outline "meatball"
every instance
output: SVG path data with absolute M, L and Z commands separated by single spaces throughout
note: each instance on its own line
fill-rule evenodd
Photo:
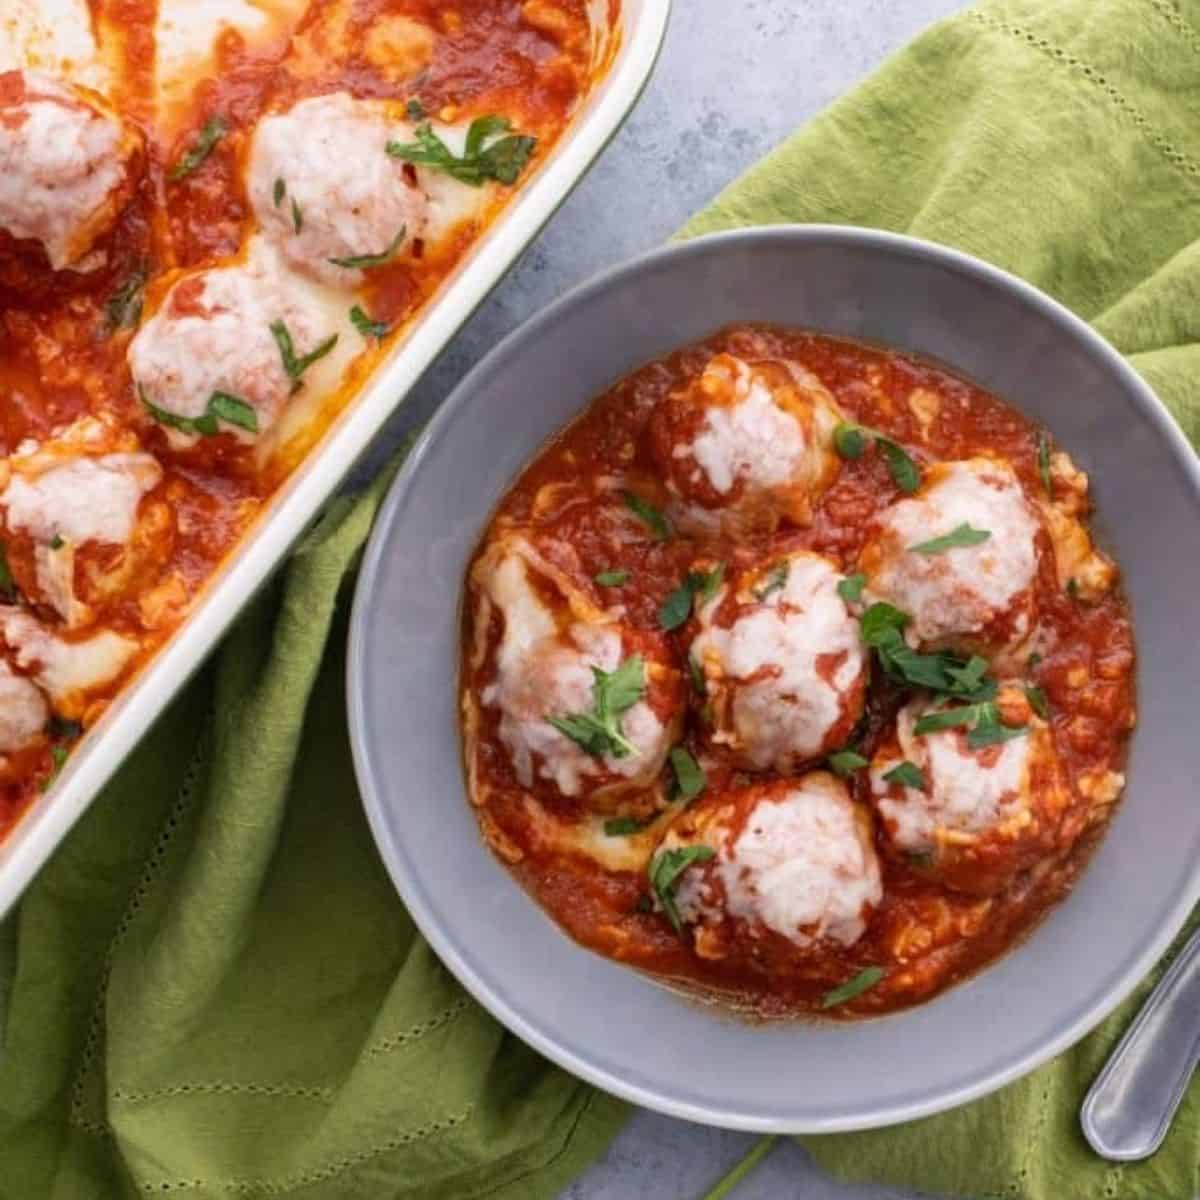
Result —
M 189 273 L 172 286 L 155 315 L 141 327 L 126 352 L 134 383 L 151 416 L 167 429 L 172 444 L 188 446 L 207 433 L 223 432 L 248 442 L 266 432 L 279 417 L 299 382 L 285 360 L 277 332 L 282 328 L 290 342 L 294 361 L 332 344 L 324 337 L 323 316 L 314 301 L 267 266 L 254 263 Z
M 858 625 L 837 588 L 842 575 L 825 557 L 798 551 L 743 573 L 731 588 L 724 588 L 699 610 L 697 634 L 689 650 L 694 673 L 703 678 L 707 735 L 713 746 L 728 747 L 738 765 L 749 770 L 788 772 L 843 745 L 863 711 L 868 664 Z
M 28 679 L 15 673 L 7 662 L 0 658 L 0 754 L 9 754 L 24 748 L 40 736 L 49 718 L 49 710 L 41 691 Z
M 47 694 L 56 711 L 69 718 L 80 718 L 86 710 L 90 693 L 115 681 L 132 662 L 140 647 L 138 642 L 108 630 L 96 633 L 84 640 L 68 640 L 53 633 L 27 612 L 15 607 L 2 607 L 0 611 L 0 637 L 11 651 L 18 667 L 30 673 L 34 682 Z
M 363 270 L 334 261 L 395 255 L 423 233 L 428 199 L 416 184 L 415 171 L 385 153 L 395 125 L 379 102 L 354 99 L 344 92 L 303 100 L 287 112 L 262 119 L 255 134 L 248 173 L 249 197 L 262 230 L 295 268 L 325 283 L 352 290 L 362 283 Z
M 990 655 L 1014 649 L 1031 633 L 1034 610 L 1034 586 L 1039 560 L 1039 524 L 1010 465 L 1002 461 L 979 457 L 963 461 L 938 464 L 929 469 L 918 493 L 889 507 L 880 515 L 861 554 L 860 569 L 866 576 L 866 600 L 888 602 L 911 617 L 905 634 L 915 646 Z
M 38 241 L 54 271 L 79 264 L 100 237 L 109 231 L 131 196 L 134 184 L 133 161 L 142 146 L 139 137 L 110 111 L 97 96 L 36 72 L 12 71 L 0 73 L 0 227 L 17 239 Z
M 480 693 L 483 704 L 499 713 L 498 737 L 509 753 L 516 778 L 522 786 L 554 798 L 576 799 L 602 814 L 622 810 L 627 800 L 648 802 L 644 792 L 658 778 L 682 721 L 682 681 L 662 636 L 637 632 L 591 606 L 527 541 L 499 542 L 477 565 L 474 576 L 481 593 L 477 627 L 487 629 L 496 610 L 504 623 L 492 680 Z
M 653 454 L 675 503 L 672 514 L 683 527 L 705 532 L 724 527 L 728 532 L 771 531 L 785 518 L 799 525 L 810 522 L 814 504 L 839 471 L 839 460 L 833 445 L 833 431 L 842 419 L 831 397 L 816 378 L 796 363 L 777 361 L 748 362 L 729 354 L 718 354 L 708 364 L 702 374 L 664 401 L 652 419 L 650 432 Z
M 163 471 L 155 459 L 137 448 L 137 439 L 91 417 L 82 419 L 46 442 L 27 442 L 8 460 L 0 460 L 0 505 L 10 565 L 26 597 L 55 609 L 70 629 L 92 621 L 96 603 L 144 583 L 170 552 L 174 523 L 170 507 L 162 500 L 142 502 L 162 481 Z
M 877 751 L 870 769 L 871 791 L 888 843 L 910 866 L 956 890 L 979 895 L 991 895 L 1053 847 L 1068 800 L 1049 726 L 1033 714 L 1019 685 L 1005 683 L 985 716 L 978 705 L 962 714 L 972 722 L 919 735 L 916 731 L 920 718 L 946 711 L 943 705 L 925 698 L 911 702 L 899 712 L 895 733 Z M 973 748 L 970 738 L 982 721 L 1007 740 L 979 739 Z M 910 766 L 897 773 L 903 762 Z
M 873 844 L 870 811 L 852 801 L 844 784 L 826 771 L 815 771 L 793 780 L 779 780 L 702 797 L 676 820 L 657 850 L 649 872 L 653 881 L 667 856 L 697 846 L 711 849 L 711 856 L 697 859 L 679 876 L 666 900 L 683 924 L 693 926 L 696 952 L 704 958 L 744 960 L 769 970 L 785 971 L 811 950 L 853 944 L 864 934 L 871 911 L 883 899 L 880 867 Z M 661 886 L 657 903 L 665 906 Z

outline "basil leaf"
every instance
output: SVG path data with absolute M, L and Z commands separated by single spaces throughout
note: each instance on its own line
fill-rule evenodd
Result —
M 330 264 L 349 269 L 361 269 L 383 265 L 391 261 L 395 258 L 406 235 L 407 230 L 406 225 L 402 225 L 388 246 L 378 253 L 370 253 L 346 257 L 334 257 L 327 260 Z
M 772 567 L 765 581 L 751 590 L 757 600 L 762 601 L 775 592 L 783 589 L 786 585 L 790 571 L 790 567 L 788 561 L 781 561 Z
M 853 603 L 860 599 L 866 583 L 865 574 L 857 573 L 842 579 L 837 586 L 838 593 L 846 603 Z
M 141 402 L 155 420 L 164 425 L 189 435 L 213 436 L 219 433 L 219 421 L 223 420 L 256 434 L 259 430 L 257 415 L 254 409 L 242 399 L 229 393 L 213 392 L 204 413 L 194 418 L 188 418 L 161 408 L 149 401 L 140 386 L 138 391 Z
M 303 227 L 303 216 L 302 211 L 294 197 L 291 199 L 291 213 L 294 231 L 296 235 L 301 234 Z
M 868 438 L 866 433 L 861 427 L 844 422 L 837 425 L 833 434 L 835 449 L 841 458 L 853 461 L 860 459 L 866 451 L 868 444 Z
M 696 580 L 695 591 L 701 605 L 707 604 L 718 592 L 724 581 L 726 569 L 726 565 L 722 562 L 707 572 L 693 572 Z
M 886 975 L 885 969 L 877 966 L 871 966 L 864 969 L 847 982 L 827 992 L 821 1002 L 822 1009 L 830 1009 L 852 1000 L 878 984 Z
M 195 171 L 207 158 L 217 144 L 228 132 L 228 125 L 221 116 L 215 115 L 209 118 L 198 134 L 190 149 L 183 155 L 169 173 L 169 178 L 173 181 L 178 181 Z
M 491 179 L 509 185 L 515 183 L 536 147 L 536 138 L 511 133 L 485 145 L 491 139 L 511 130 L 510 119 L 489 114 L 475 119 L 469 127 L 462 156 L 455 155 L 427 121 L 414 130 L 415 141 L 407 144 L 389 142 L 385 150 L 390 156 L 441 171 L 466 184 L 477 187 Z
M 901 784 L 906 787 L 925 791 L 926 783 L 924 774 L 917 765 L 908 760 L 904 760 L 894 768 L 882 776 L 885 782 Z
M 43 786 L 48 787 L 55 781 L 61 772 L 67 760 L 69 752 L 65 746 L 55 745 L 50 748 L 52 763 L 52 769 Z
M 996 720 L 982 720 L 968 733 L 967 742 L 969 748 L 975 750 L 1002 743 L 1028 734 L 1028 727 L 1009 727 Z
M 386 323 L 373 321 L 361 307 L 356 304 L 351 309 L 349 314 L 351 322 L 363 337 L 381 339 L 389 332 L 389 327 Z
M 1073 577 L 1067 581 L 1066 590 L 1067 595 L 1073 599 L 1078 599 L 1079 587 L 1077 580 Z
M 7 556 L 7 548 L 4 542 L 0 542 L 0 595 L 10 602 L 15 601 L 17 597 L 17 592 Z
M 143 291 L 147 278 L 147 269 L 143 266 L 133 271 L 125 281 L 112 295 L 105 306 L 107 332 L 111 333 L 123 328 L 134 328 L 140 321 L 143 309 Z
M 208 412 L 226 423 L 239 427 L 253 433 L 259 433 L 259 426 L 256 412 L 250 405 L 238 397 L 225 392 L 214 392 L 210 398 Z
M 309 367 L 332 351 L 340 336 L 336 333 L 332 334 L 308 354 L 301 356 L 296 355 L 292 337 L 284 321 L 280 319 L 272 321 L 269 328 L 279 349 L 284 370 L 293 384 L 293 392 L 299 389 L 302 377 Z
M 869 606 L 862 616 L 860 624 L 863 638 L 870 645 L 875 645 L 877 640 L 888 631 L 900 632 L 910 623 L 910 616 L 886 602 L 879 602 Z
M 607 820 L 603 827 L 605 835 L 611 837 L 626 836 L 640 832 L 645 828 L 647 823 L 631 817 L 620 817 Z
M 409 99 L 406 104 L 406 114 L 409 119 L 415 122 L 424 120 L 427 114 L 422 102 L 416 97 Z
M 630 577 L 630 571 L 622 569 L 611 569 L 599 573 L 594 576 L 594 582 L 600 587 L 618 587 L 626 583 Z
M 693 657 L 689 656 L 688 661 L 689 674 L 692 687 L 701 698 L 705 697 L 707 693 L 706 679 L 701 664 Z
M 652 859 L 649 868 L 649 880 L 663 910 L 677 934 L 682 932 L 682 924 L 674 900 L 674 892 L 681 875 L 694 864 L 712 859 L 715 853 L 711 847 L 704 845 L 694 845 L 662 851 Z
M 685 747 L 680 746 L 672 749 L 669 756 L 680 794 L 689 800 L 701 793 L 706 787 L 706 776 L 701 766 Z
M 921 481 L 921 471 L 914 461 L 898 443 L 877 435 L 876 440 L 887 460 L 889 471 L 895 484 L 899 490 L 907 494 L 912 494 L 919 488 Z
M 1031 685 L 1025 687 L 1025 695 L 1031 707 L 1038 717 L 1044 720 L 1049 719 L 1049 707 L 1048 700 L 1044 691 L 1041 687 Z
M 967 661 L 964 667 L 960 667 L 947 665 L 946 672 L 961 692 L 973 692 L 983 684 L 989 664 L 986 659 L 976 655 Z M 991 687 L 995 687 L 994 682 Z
M 51 540 L 49 544 L 51 549 L 56 551 L 60 549 L 65 545 L 65 541 L 61 535 L 56 533 Z
M 665 516 L 656 508 L 640 497 L 629 491 L 622 491 L 622 497 L 627 507 L 645 523 L 652 533 L 656 541 L 666 541 L 671 535 L 671 527 Z
M 690 617 L 695 589 L 694 576 L 689 574 L 681 585 L 669 594 L 660 607 L 658 616 L 660 628 L 669 632 L 683 625 Z
M 981 719 L 982 709 L 987 706 L 972 705 L 943 710 L 924 714 L 916 723 L 913 730 L 915 735 L 921 736 L 962 726 L 972 725 Z
M 1027 668 L 1031 671 L 1035 670 L 1043 660 L 1043 656 L 1039 652 L 1034 652 L 1029 657 L 1027 661 Z
M 826 756 L 826 761 L 831 769 L 838 775 L 844 778 L 852 774 L 853 772 L 869 765 L 869 760 L 853 749 L 845 749 Z
M 1053 490 L 1051 472 L 1049 441 L 1045 433 L 1038 433 L 1037 438 L 1037 451 L 1039 472 L 1043 486 L 1048 496 L 1053 497 Z
M 275 179 L 273 189 L 273 203 L 275 208 L 279 208 L 286 194 L 286 181 L 281 177 Z
M 593 757 L 601 757 L 608 753 L 615 758 L 624 758 L 636 752 L 636 748 L 624 737 L 620 722 L 621 716 L 642 698 L 645 692 L 645 668 L 641 655 L 633 655 L 611 673 L 593 666 L 593 709 L 589 712 L 548 718 L 549 724 Z
M 991 531 L 972 528 L 968 522 L 963 522 L 949 533 L 925 542 L 908 546 L 908 552 L 929 555 L 938 555 L 955 548 L 968 547 L 978 545 L 990 539 Z

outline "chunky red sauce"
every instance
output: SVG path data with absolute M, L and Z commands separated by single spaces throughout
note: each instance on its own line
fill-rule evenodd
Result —
M 85 711 L 69 715 L 85 727 L 93 723 L 116 691 L 181 621 L 200 590 L 277 488 L 387 351 L 386 345 L 363 351 L 338 392 L 268 463 L 252 463 L 229 436 L 212 437 L 185 451 L 174 451 L 133 393 L 125 356 L 136 327 L 112 329 L 107 307 L 134 276 L 145 276 L 145 312 L 151 313 L 179 269 L 218 265 L 241 256 L 254 223 L 243 182 L 250 136 L 259 117 L 308 96 L 344 90 L 359 98 L 417 99 L 427 112 L 448 123 L 494 113 L 509 117 L 515 129 L 538 138 L 529 172 L 553 145 L 594 75 L 586 0 L 310 0 L 294 27 L 280 27 L 252 43 L 228 27 L 217 39 L 212 70 L 183 96 L 161 97 L 156 89 L 155 0 L 89 0 L 92 25 L 102 58 L 113 67 L 109 103 L 145 140 L 134 167 L 132 194 L 114 227 L 97 245 L 104 265 L 88 272 L 52 271 L 39 243 L 0 233 L 0 456 L 10 455 L 27 439 L 44 440 L 82 416 L 108 414 L 136 434 L 165 470 L 162 482 L 143 503 L 168 503 L 175 517 L 155 556 L 146 589 L 170 577 L 175 590 L 149 615 L 136 589 L 104 615 L 103 627 L 134 632 L 144 649 L 107 694 L 93 695 Z M 369 272 L 362 301 L 373 319 L 390 327 L 392 342 L 458 263 L 515 189 L 497 186 L 494 198 L 432 248 L 414 244 L 412 252 Z M 0 767 L 0 838 L 47 782 L 79 730 L 72 723 L 65 738 L 58 727 Z M 197 169 L 177 181 L 169 173 L 212 116 L 220 116 L 228 130 Z M 429 28 L 433 51 L 415 67 L 407 65 L 401 42 L 393 53 L 389 23 L 406 18 Z M 32 547 L 13 537 L 7 550 L 17 588 L 32 572 Z M 21 86 L 15 73 L 0 76 L 0 92 Z M 53 628 L 53 613 L 35 614 Z
M 1133 638 L 1128 606 L 1119 586 L 1087 602 L 1061 583 L 1044 530 L 1034 595 L 1049 651 L 1027 664 L 1026 679 L 1048 699 L 1050 730 L 1068 788 L 1066 815 L 1035 863 L 1025 864 L 996 895 L 950 890 L 886 848 L 878 819 L 875 834 L 883 876 L 883 896 L 860 939 L 847 947 L 826 942 L 793 960 L 785 973 L 698 956 L 689 927 L 678 935 L 654 904 L 644 864 L 609 869 L 577 845 L 546 835 L 542 813 L 566 828 L 589 819 L 584 803 L 521 786 L 498 728 L 499 710 L 486 699 L 505 622 L 496 608 L 480 610 L 478 580 L 467 583 L 462 681 L 468 777 L 485 836 L 527 890 L 577 942 L 607 956 L 762 1015 L 790 1015 L 818 1010 L 827 993 L 871 966 L 884 969 L 883 980 L 833 1011 L 834 1016 L 874 1015 L 917 1003 L 968 976 L 1013 946 L 1070 888 L 1111 815 L 1115 794 L 1098 795 L 1088 781 L 1123 768 L 1128 732 L 1134 721 Z M 647 638 L 663 638 L 686 687 L 689 625 L 663 634 L 660 607 L 697 562 L 726 562 L 728 573 L 799 548 L 819 551 L 847 574 L 855 571 L 873 516 L 903 498 L 880 452 L 843 462 L 806 526 L 785 522 L 774 532 L 627 539 L 614 536 L 613 498 L 626 488 L 665 510 L 671 503 L 652 446 L 663 424 L 654 414 L 717 353 L 798 363 L 819 378 L 848 420 L 879 431 L 902 445 L 919 466 L 986 454 L 1009 460 L 1030 500 L 1046 495 L 1039 429 L 1012 407 L 939 365 L 888 350 L 801 331 L 750 326 L 730 328 L 640 369 L 616 384 L 538 454 L 504 497 L 483 538 L 479 556 L 514 531 L 527 538 L 597 607 L 622 606 L 626 621 Z M 738 770 L 704 745 L 702 707 L 693 700 L 677 739 L 707 764 L 707 795 L 770 780 L 775 776 Z M 856 747 L 868 758 L 885 739 L 903 697 L 901 687 L 874 664 Z M 643 817 L 662 806 L 662 786 L 620 809 Z M 870 808 L 867 772 L 860 769 L 847 781 L 855 803 Z M 628 573 L 620 586 L 601 587 L 594 576 L 607 572 Z M 487 628 L 477 627 L 479 611 L 489 612 Z

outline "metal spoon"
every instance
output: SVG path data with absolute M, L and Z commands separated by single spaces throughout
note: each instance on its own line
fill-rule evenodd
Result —
M 1149 1158 L 1162 1144 L 1200 1058 L 1200 931 L 1196 932 L 1159 982 L 1086 1096 L 1080 1114 L 1082 1130 L 1094 1150 L 1107 1160 L 1130 1161 Z

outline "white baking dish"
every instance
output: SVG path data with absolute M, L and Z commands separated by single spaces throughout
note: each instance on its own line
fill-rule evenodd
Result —
M 4 915 L 161 712 L 194 673 L 248 601 L 278 565 L 430 363 L 518 257 L 592 163 L 634 105 L 649 76 L 665 33 L 671 0 L 623 0 L 617 28 L 598 32 L 619 38 L 611 66 L 582 105 L 544 165 L 481 238 L 370 380 L 273 498 L 254 529 L 221 568 L 195 611 L 84 739 L 52 789 L 32 804 L 0 847 L 0 916 Z M 594 20 L 608 24 L 610 7 L 607 0 L 592 0 Z

